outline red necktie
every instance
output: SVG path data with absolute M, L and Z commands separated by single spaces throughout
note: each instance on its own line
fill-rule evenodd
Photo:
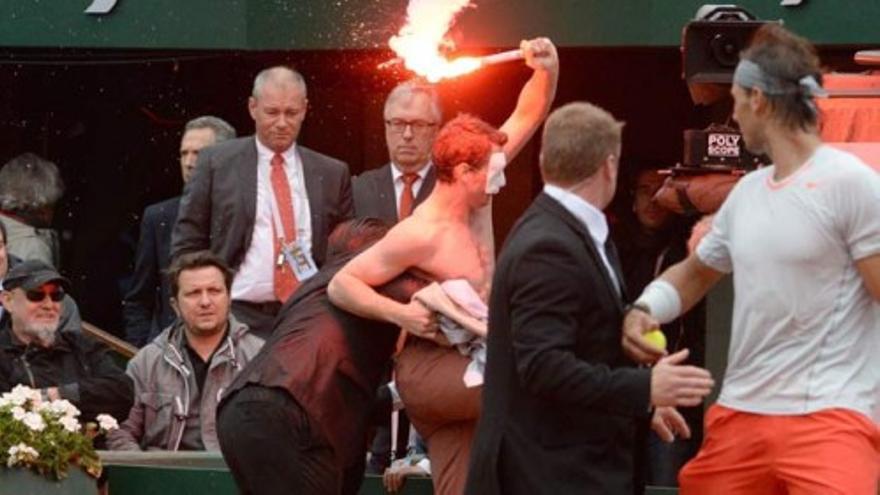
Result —
M 420 177 L 414 173 L 404 173 L 401 177 L 404 183 L 404 187 L 401 195 L 398 220 L 402 220 L 410 215 L 414 207 L 415 200 L 413 190 L 413 183 Z
M 284 233 L 275 232 L 275 223 L 273 223 L 273 231 L 275 235 L 274 246 L 275 259 L 280 261 L 275 263 L 274 278 L 274 291 L 278 300 L 283 303 L 294 291 L 299 283 L 288 261 L 282 254 L 282 234 L 284 243 L 288 245 L 296 241 L 296 225 L 290 185 L 284 168 L 285 160 L 280 154 L 275 154 L 271 161 L 271 168 L 270 179 L 281 222 Z

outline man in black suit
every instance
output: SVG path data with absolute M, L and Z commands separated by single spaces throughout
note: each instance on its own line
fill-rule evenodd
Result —
M 620 342 L 625 290 L 613 244 L 607 239 L 608 229 L 602 210 L 615 194 L 622 124 L 602 109 L 586 103 L 571 103 L 552 113 L 545 125 L 540 167 L 546 186 L 514 228 L 501 254 L 493 282 L 490 304 L 487 363 L 481 416 L 473 446 L 466 493 L 474 495 L 563 493 L 618 494 L 635 493 L 632 453 L 636 420 L 649 418 L 651 406 L 694 405 L 710 392 L 712 381 L 705 369 L 676 365 L 688 355 L 686 350 L 663 359 L 653 368 L 636 368 L 625 358 Z M 657 407 L 654 420 L 658 428 L 687 434 L 685 422 L 672 407 Z
M 126 340 L 139 348 L 145 345 L 176 319 L 170 305 L 171 294 L 169 282 L 162 272 L 170 265 L 171 233 L 177 217 L 181 196 L 177 196 L 151 205 L 144 210 L 132 281 L 123 303 L 123 315 L 125 322 Z M 186 123 L 181 139 L 179 157 L 184 185 L 188 182 L 194 172 L 199 152 L 205 147 L 236 137 L 235 129 L 225 121 L 213 116 L 200 116 Z
M 431 161 L 431 149 L 442 119 L 439 97 L 433 86 L 413 80 L 402 83 L 391 91 L 386 100 L 383 113 L 386 139 L 390 162 L 379 168 L 367 171 L 352 180 L 356 216 L 380 218 L 391 225 L 410 214 L 414 208 L 428 197 L 435 184 L 435 173 Z
M 200 153 L 194 177 L 186 186 L 181 202 L 179 216 L 172 235 L 172 255 L 202 249 L 210 249 L 226 261 L 237 272 L 232 286 L 233 314 L 258 334 L 265 337 L 281 305 L 300 283 L 312 276 L 323 263 L 329 234 L 337 224 L 354 216 L 350 175 L 345 163 L 300 146 L 296 142 L 307 108 L 306 85 L 301 75 L 288 67 L 270 67 L 257 75 L 248 105 L 250 114 L 255 123 L 256 135 L 227 141 Z

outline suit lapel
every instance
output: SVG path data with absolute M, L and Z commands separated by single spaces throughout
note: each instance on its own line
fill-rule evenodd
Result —
M 256 213 L 258 166 L 258 155 L 256 145 L 256 137 L 245 142 L 245 145 L 240 152 L 238 158 L 232 163 L 242 163 L 247 165 L 237 167 L 241 186 L 239 189 L 240 199 L 240 204 L 245 217 L 248 221 L 246 233 L 245 237 L 247 241 L 243 246 L 249 246 L 253 231 L 253 227 L 255 223 Z
M 623 308 L 623 302 L 607 269 L 585 225 L 573 215 L 563 206 L 557 201 L 545 193 L 541 193 L 535 202 L 551 214 L 559 218 L 576 233 L 582 242 L 593 261 L 596 270 L 602 278 L 608 291 L 619 308 Z M 616 249 L 612 260 L 609 260 L 619 280 L 623 281 L 616 260 Z
M 310 209 L 312 236 L 312 247 L 315 247 L 316 239 L 320 239 L 326 236 L 325 231 L 326 227 L 323 223 L 324 215 L 320 214 L 324 210 L 323 203 L 323 183 L 324 179 L 323 172 L 319 164 L 315 163 L 312 159 L 310 150 L 298 145 L 296 149 L 301 165 L 302 163 L 306 193 Z
M 620 284 L 621 297 L 624 302 L 629 300 L 625 283 L 618 251 L 610 235 L 609 234 L 606 244 L 606 254 L 608 255 L 610 263 Z
M 423 202 L 429 196 L 433 189 L 436 181 L 435 167 L 432 165 L 429 169 L 426 175 L 417 195 L 415 199 L 415 206 L 417 206 Z
M 377 194 L 378 208 L 381 218 L 393 219 L 395 223 L 399 220 L 397 209 L 396 195 L 394 187 L 394 180 L 391 168 L 393 166 L 389 163 L 384 166 L 379 172 L 373 176 L 373 182 Z

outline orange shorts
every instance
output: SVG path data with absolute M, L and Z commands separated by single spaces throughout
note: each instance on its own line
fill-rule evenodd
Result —
M 868 418 L 851 410 L 831 409 L 805 415 L 773 416 L 736 411 L 716 404 L 710 407 L 706 415 L 704 440 L 698 455 L 681 469 L 679 475 L 680 495 L 784 495 L 876 495 L 880 476 L 880 429 Z

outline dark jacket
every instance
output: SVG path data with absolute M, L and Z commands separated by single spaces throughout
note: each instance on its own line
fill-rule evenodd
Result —
M 634 493 L 632 453 L 636 422 L 649 416 L 650 370 L 636 368 L 625 358 L 620 344 L 623 304 L 585 226 L 552 197 L 541 193 L 513 229 L 500 256 L 494 278 L 490 306 L 487 361 L 482 408 L 471 455 L 467 493 L 473 495 L 561 494 L 576 493 L 623 495 Z M 617 265 L 612 249 L 611 264 Z
M 252 240 L 256 211 L 258 153 L 254 136 L 225 141 L 204 149 L 199 154 L 195 174 L 185 187 L 181 201 L 178 219 L 172 234 L 172 257 L 187 252 L 208 249 L 224 259 L 231 268 L 237 269 L 243 260 Z M 354 216 L 349 169 L 345 163 L 298 145 L 297 150 L 301 160 L 311 216 L 312 240 L 312 255 L 319 268 L 325 260 L 328 237 L 337 224 Z
M 368 416 L 383 372 L 394 349 L 399 329 L 391 324 L 357 317 L 332 305 L 326 293 L 327 284 L 347 260 L 335 260 L 324 267 L 313 277 L 299 287 L 279 312 L 272 335 L 261 351 L 241 373 L 223 396 L 229 397 L 247 384 L 283 388 L 301 405 L 313 426 L 319 428 L 333 448 L 341 469 L 363 461 L 366 449 Z M 408 299 L 409 291 L 405 289 L 399 295 L 384 291 L 389 296 L 399 300 Z
M 106 346 L 80 333 L 68 332 L 58 332 L 55 343 L 49 348 L 33 345 L 23 345 L 13 336 L 9 319 L 5 319 L 0 332 L 0 392 L 10 391 L 15 385 L 21 384 L 36 388 L 58 387 L 61 396 L 80 409 L 83 421 L 93 421 L 98 414 L 107 413 L 120 420 L 126 417 L 131 406 L 133 393 L 132 381 L 112 359 Z
M 176 316 L 170 306 L 170 282 L 164 274 L 170 263 L 171 233 L 177 218 L 181 198 L 179 196 L 149 206 L 145 209 L 142 220 L 132 280 L 123 302 L 123 315 L 125 323 L 126 340 L 138 347 L 142 347 L 152 341 L 155 336 L 174 322 Z
M 352 185 L 355 213 L 356 217 L 369 217 L 382 219 L 390 225 L 398 223 L 397 203 L 391 168 L 393 166 L 389 163 L 379 168 L 366 171 L 352 179 Z M 435 168 L 431 166 L 415 198 L 414 206 L 418 206 L 429 196 L 436 182 Z
M 76 303 L 70 295 L 66 295 L 62 301 L 61 315 L 59 325 L 60 331 L 65 332 L 70 332 L 79 333 L 82 329 L 82 322 L 78 307 Z M 8 269 L 11 269 L 23 260 L 9 254 L 8 259 Z M 9 316 L 7 312 L 0 307 L 0 326 L 6 323 Z M 3 278 L 0 278 L 1 283 Z

